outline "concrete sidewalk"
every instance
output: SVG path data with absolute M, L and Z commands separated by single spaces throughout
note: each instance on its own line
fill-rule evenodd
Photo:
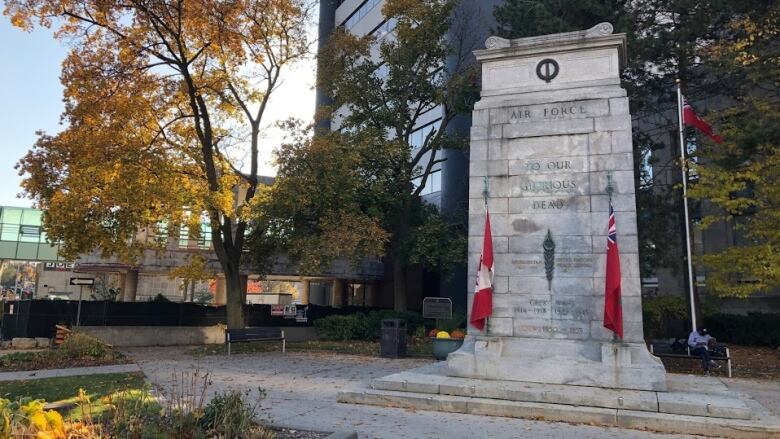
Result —
M 141 370 L 137 364 L 124 364 L 120 365 L 115 365 L 71 368 L 63 369 L 51 369 L 32 371 L 6 372 L 0 373 L 0 382 L 9 381 L 39 379 L 74 376 L 102 374 L 140 372 Z
M 167 387 L 174 371 L 192 370 L 210 371 L 213 384 L 211 390 L 214 394 L 230 388 L 254 391 L 260 386 L 268 391 L 268 397 L 263 403 L 262 415 L 271 420 L 274 425 L 296 429 L 320 431 L 356 430 L 361 438 L 432 438 L 463 439 L 476 437 L 564 439 L 581 438 L 685 438 L 694 436 L 657 434 L 643 431 L 518 419 L 341 404 L 336 401 L 339 391 L 367 385 L 372 379 L 432 363 L 428 360 L 412 359 L 393 360 L 378 358 L 322 353 L 276 352 L 234 355 L 229 358 L 222 355 L 195 357 L 186 354 L 186 348 L 134 348 L 127 351 L 154 384 Z

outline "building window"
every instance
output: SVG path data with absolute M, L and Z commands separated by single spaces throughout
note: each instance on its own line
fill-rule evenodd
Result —
M 441 124 L 441 120 L 436 120 L 436 121 L 417 129 L 410 134 L 409 139 L 409 144 L 413 150 L 414 149 L 422 147 L 428 135 L 434 130 L 438 130 Z
M 421 196 L 432 194 L 441 191 L 441 170 L 435 170 L 430 173 L 426 182 L 425 186 L 420 193 Z M 422 177 L 418 177 L 412 180 L 412 182 L 414 185 L 415 189 L 420 185 L 422 181 Z
M 397 24 L 397 19 L 393 18 L 392 19 L 383 21 L 382 23 L 369 33 L 369 35 L 373 35 L 377 41 L 381 39 L 386 35 L 394 31 Z
M 376 6 L 380 4 L 383 0 L 366 0 L 341 24 L 348 30 L 350 30 L 362 19 Z

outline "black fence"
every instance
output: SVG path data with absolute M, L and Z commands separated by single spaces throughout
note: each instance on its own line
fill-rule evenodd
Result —
M 191 303 L 161 302 L 125 302 L 103 301 L 83 301 L 81 305 L 80 326 L 211 326 L 226 322 L 226 306 L 209 306 Z M 23 300 L 3 303 L 2 323 L 0 335 L 6 340 L 16 337 L 54 337 L 56 324 L 75 327 L 78 311 L 78 301 L 60 300 Z M 302 322 L 280 316 L 271 316 L 271 305 L 245 305 L 246 326 L 311 326 L 314 320 L 332 315 L 343 315 L 360 311 L 367 312 L 379 308 L 348 307 L 336 308 L 313 305 L 305 305 L 308 321 Z

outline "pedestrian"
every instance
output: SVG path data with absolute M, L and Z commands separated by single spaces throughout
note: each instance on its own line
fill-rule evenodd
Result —
M 707 329 L 701 327 L 691 332 L 688 339 L 688 345 L 691 349 L 691 353 L 700 356 L 702 360 L 702 366 L 705 373 L 709 374 L 710 366 L 718 366 L 711 360 L 712 353 L 711 351 L 716 342 L 716 339 L 710 335 Z

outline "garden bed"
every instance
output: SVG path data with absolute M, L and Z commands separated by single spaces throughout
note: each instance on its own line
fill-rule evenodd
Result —
M 0 419 L 6 419 L 6 425 L 0 424 L 0 437 L 38 437 L 42 438 L 77 437 L 84 439 L 138 437 L 172 438 L 183 437 L 249 437 L 257 439 L 322 439 L 329 433 L 269 427 L 259 411 L 261 402 L 267 393 L 261 388 L 251 391 L 225 390 L 210 398 L 211 374 L 196 370 L 173 373 L 168 387 L 154 390 L 146 383 L 142 373 L 102 374 L 3 382 L 0 398 Z
M 728 345 L 732 359 L 733 377 L 738 378 L 748 378 L 768 380 L 780 380 L 780 351 L 770 348 Z M 700 361 L 687 359 L 661 358 L 668 372 L 672 373 L 695 374 L 699 375 L 703 373 Z M 724 362 L 717 362 L 723 367 L 711 369 L 711 376 L 727 377 L 727 371 Z
M 122 364 L 128 363 L 128 359 L 124 355 L 97 339 L 80 333 L 70 334 L 59 348 L 40 351 L 22 352 L 16 352 L 0 356 L 0 372 L 25 371 L 82 367 Z

